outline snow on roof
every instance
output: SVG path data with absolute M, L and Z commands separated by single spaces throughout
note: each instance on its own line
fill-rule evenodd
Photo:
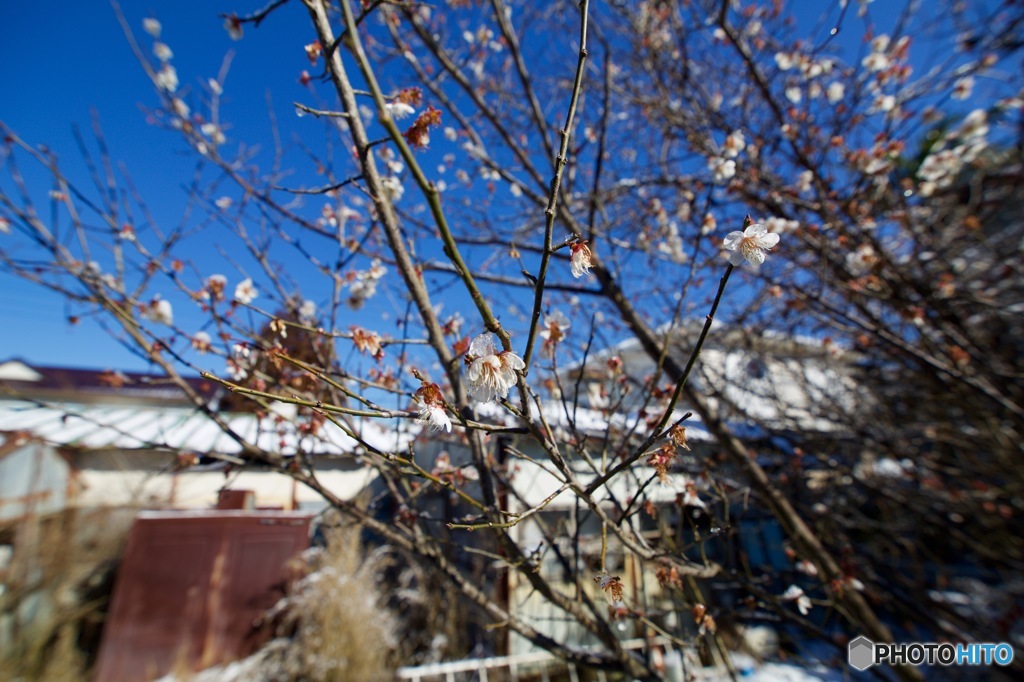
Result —
M 0 431 L 27 431 L 54 445 L 98 449 L 161 449 L 192 452 L 199 454 L 235 454 L 241 451 L 241 446 L 208 417 L 194 408 L 145 405 L 133 406 L 70 403 L 39 405 L 33 401 L 0 401 Z M 361 449 L 362 445 L 329 422 L 324 423 L 316 437 L 300 432 L 296 422 L 272 416 L 260 418 L 252 414 L 221 413 L 221 417 L 236 434 L 266 451 L 290 454 L 299 451 L 316 454 L 350 454 Z M 399 428 L 395 420 L 381 421 L 363 419 L 356 426 L 356 432 L 369 446 L 385 451 L 404 450 L 422 427 L 410 421 Z

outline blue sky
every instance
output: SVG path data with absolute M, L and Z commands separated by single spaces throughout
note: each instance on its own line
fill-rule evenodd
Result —
M 77 123 L 89 140 L 93 111 L 99 117 L 113 160 L 122 161 L 159 220 L 172 224 L 181 216 L 185 203 L 184 184 L 195 162 L 178 137 L 149 125 L 141 108 L 158 104 L 151 84 L 135 58 L 107 0 L 83 0 L 79 2 L 35 3 L 0 3 L 0 92 L 4 93 L 0 119 L 29 144 L 45 144 L 58 153 L 71 172 L 83 170 L 71 126 Z M 268 126 L 266 84 L 274 82 L 277 110 L 306 93 L 296 79 L 303 68 L 309 68 L 299 44 L 289 59 L 282 57 L 280 35 L 304 36 L 309 22 L 299 2 L 274 17 L 274 24 L 255 31 L 247 29 L 244 41 L 233 42 L 222 27 L 221 12 L 252 10 L 263 3 L 186 0 L 151 0 L 147 3 L 125 2 L 122 8 L 143 49 L 148 49 L 149 37 L 140 30 L 143 17 L 155 16 L 163 23 L 163 39 L 175 52 L 174 60 L 185 85 L 199 86 L 188 76 L 216 76 L 227 53 L 235 52 L 227 82 L 225 106 L 231 110 L 232 138 L 254 140 L 264 139 Z M 118 347 L 104 331 L 88 321 L 73 327 L 65 323 L 69 309 L 59 297 L 0 273 L 0 324 L 7 332 L 0 334 L 0 359 L 15 356 L 39 363 L 141 369 L 147 364 Z
M 186 204 L 184 186 L 195 162 L 178 137 L 149 125 L 141 108 L 158 105 L 152 85 L 135 59 L 107 0 L 82 0 L 78 2 L 36 3 L 16 2 L 0 3 L 0 89 L 4 94 L 0 119 L 29 144 L 46 144 L 60 155 L 70 175 L 80 179 L 83 168 L 70 127 L 77 123 L 88 139 L 94 110 L 102 126 L 113 160 L 123 163 L 159 221 L 175 224 Z M 290 107 L 292 100 L 310 101 L 308 90 L 296 80 L 303 69 L 311 68 L 300 46 L 313 38 L 302 3 L 289 3 L 257 31 L 248 26 L 243 41 L 230 41 L 219 15 L 225 12 L 245 13 L 266 4 L 262 2 L 179 0 L 150 0 L 146 3 L 124 2 L 123 10 L 144 51 L 152 41 L 141 30 L 142 18 L 154 16 L 163 24 L 162 40 L 171 46 L 183 86 L 198 90 L 202 81 L 217 74 L 227 54 L 234 54 L 225 89 L 224 112 L 234 127 L 226 133 L 232 142 L 266 140 L 269 127 L 266 98 L 271 97 L 286 137 L 301 125 L 311 135 L 308 123 L 298 123 Z M 70 309 L 59 297 L 0 273 L 0 359 L 14 356 L 42 364 L 144 369 L 147 363 L 122 349 L 91 321 L 71 327 L 65 322 Z M 818 23 L 826 3 L 805 0 L 788 4 L 800 21 L 799 32 L 806 34 L 816 28 L 815 43 L 827 33 L 828 25 Z M 864 25 L 852 8 L 837 42 L 849 48 L 860 45 Z M 870 4 L 871 14 L 881 27 L 890 26 L 901 3 L 883 1 Z M 833 3 L 832 17 L 838 16 L 838 3 Z M 42 192 L 50 187 L 40 175 Z

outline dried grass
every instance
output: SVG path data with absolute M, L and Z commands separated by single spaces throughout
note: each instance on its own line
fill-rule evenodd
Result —
M 351 528 L 334 528 L 327 531 L 327 542 L 325 548 L 309 550 L 304 556 L 308 563 L 308 574 L 296 583 L 291 595 L 275 609 L 284 615 L 279 625 L 279 634 L 290 634 L 290 645 L 281 648 L 281 640 L 275 640 L 263 653 L 262 671 L 269 679 L 282 680 L 305 679 L 318 682 L 351 681 L 355 682 L 393 679 L 393 654 L 396 649 L 396 631 L 394 619 L 383 605 L 375 562 L 366 560 L 360 544 L 358 530 Z
M 3 589 L 0 598 L 0 679 L 55 682 L 75 682 L 89 678 L 89 671 L 98 642 L 99 631 L 109 598 L 110 573 L 121 553 L 133 513 L 114 510 L 69 510 L 44 517 L 31 516 L 1 528 L 4 542 L 14 547 L 10 562 L 0 574 Z

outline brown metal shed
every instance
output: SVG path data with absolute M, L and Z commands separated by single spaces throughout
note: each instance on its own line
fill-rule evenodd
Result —
M 139 682 L 152 680 L 173 670 L 194 671 L 246 656 L 254 651 L 268 636 L 260 624 L 263 613 L 285 594 L 287 583 L 296 573 L 291 561 L 308 545 L 310 515 L 267 511 L 210 511 L 190 512 L 141 512 L 132 527 L 118 574 L 96 668 L 96 680 L 104 682 Z

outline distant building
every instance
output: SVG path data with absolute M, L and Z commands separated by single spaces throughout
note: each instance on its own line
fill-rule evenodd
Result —
M 0 522 L 26 514 L 55 511 L 66 507 L 133 506 L 156 509 L 213 507 L 222 489 L 253 490 L 257 505 L 269 508 L 315 510 L 324 507 L 322 497 L 277 471 L 238 459 L 242 447 L 201 408 L 193 404 L 178 386 L 165 377 L 139 373 L 36 366 L 16 359 L 0 362 Z M 262 416 L 252 413 L 218 413 L 231 431 L 269 451 L 288 457 L 300 453 L 318 456 L 317 478 L 342 499 L 351 499 L 375 478 L 375 470 L 361 466 L 351 455 L 357 443 L 328 423 L 314 434 L 304 431 L 288 405 L 274 406 L 272 413 Z M 185 380 L 214 414 L 219 402 L 218 385 L 197 377 Z M 401 447 L 398 437 L 374 423 L 361 424 L 364 440 L 389 448 Z

